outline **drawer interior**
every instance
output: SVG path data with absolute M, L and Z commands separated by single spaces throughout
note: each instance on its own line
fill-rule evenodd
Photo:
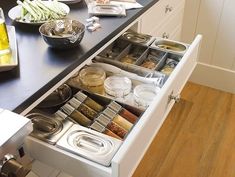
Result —
M 123 146 L 130 146 L 132 141 L 136 140 L 137 136 L 144 139 L 145 134 L 141 135 L 142 127 L 146 124 L 146 121 L 157 114 L 160 118 L 163 114 L 165 109 L 161 109 L 165 105 L 161 105 L 160 101 L 166 96 L 164 91 L 168 85 L 169 78 L 174 77 L 177 67 L 187 54 L 188 46 L 185 53 L 179 53 L 165 49 L 164 50 L 151 45 L 153 41 L 147 45 L 141 44 L 127 40 L 121 36 L 97 55 L 96 57 L 83 64 L 72 77 L 70 77 L 26 115 L 34 121 L 34 131 L 28 139 L 28 145 L 33 157 L 76 176 L 77 170 L 85 171 L 87 177 L 98 175 L 103 176 L 118 176 L 119 172 L 119 164 L 117 162 L 123 150 Z M 109 142 L 112 150 L 106 152 L 113 154 L 98 162 L 97 158 L 85 155 L 91 153 L 97 154 L 103 151 L 105 156 L 106 147 Z M 76 147 L 71 148 L 67 140 L 73 131 L 85 133 L 81 136 L 76 136 L 72 142 L 78 142 Z M 82 72 L 89 71 L 90 67 L 92 70 L 91 74 L 97 74 L 97 70 L 101 70 L 101 74 L 94 80 L 84 82 L 90 77 L 89 74 L 83 76 Z M 156 121 L 157 125 L 148 125 L 150 127 L 159 129 L 164 120 L 162 118 Z M 130 63 L 123 62 L 126 56 L 134 58 L 134 62 Z M 129 91 L 116 94 L 130 83 Z M 119 78 L 110 84 L 111 89 L 107 86 L 108 80 Z M 144 144 L 139 147 L 144 151 L 147 148 L 148 144 Z M 47 159 L 45 155 L 50 153 L 55 159 Z M 117 89 L 114 82 L 118 82 Z M 92 100 L 89 105 L 87 100 Z M 65 162 L 60 162 L 62 158 Z M 152 98 L 150 101 L 146 98 Z M 156 111 L 157 106 L 160 109 Z M 111 126 L 113 123 L 116 127 Z M 65 165 L 66 161 L 69 165 Z M 152 141 L 148 139 L 148 142 Z

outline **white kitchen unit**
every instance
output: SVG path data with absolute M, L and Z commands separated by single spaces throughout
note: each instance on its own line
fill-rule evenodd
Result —
M 32 137 L 28 137 L 26 143 L 32 157 L 41 162 L 76 177 L 126 177 L 131 176 L 157 132 L 163 123 L 167 115 L 176 101 L 178 101 L 180 93 L 185 84 L 190 76 L 196 65 L 199 46 L 202 37 L 198 35 L 189 47 L 187 51 L 161 89 L 158 95 L 144 113 L 126 138 L 117 152 L 114 156 L 109 167 L 106 167 L 79 156 L 58 148 L 54 146 Z M 68 77 L 62 79 L 54 88 L 56 88 L 68 79 L 77 71 L 86 64 L 90 63 L 92 58 L 90 58 L 69 74 Z M 43 96 L 50 94 L 52 90 Z M 35 103 L 36 106 L 39 103 Z
M 202 36 L 198 35 L 193 41 L 184 55 L 161 89 L 159 93 L 132 129 L 111 161 L 111 165 L 107 167 L 61 149 L 42 141 L 32 137 L 28 137 L 26 143 L 31 156 L 37 161 L 64 172 L 74 177 L 130 177 L 133 173 L 164 121 L 175 102 L 179 100 L 181 91 L 188 80 L 196 65 L 200 43 Z M 57 88 L 65 82 L 77 72 L 86 64 L 90 64 L 92 59 L 102 51 L 129 28 L 136 29 L 141 32 L 155 36 L 173 39 L 179 39 L 181 30 L 184 7 L 184 0 L 161 0 L 148 11 L 133 22 L 105 45 L 69 74 L 59 82 L 27 109 L 22 114 L 26 115 L 30 111 Z M 55 171 L 51 176 L 52 172 L 44 177 L 52 177 L 57 175 L 59 171 Z M 131 28 L 134 24 L 135 28 Z
M 198 58 L 198 64 L 196 68 L 191 77 L 191 81 L 225 91 L 235 93 L 235 53 L 233 48 L 234 44 L 235 30 L 235 24 L 233 19 L 234 15 L 234 11 L 235 1 L 231 0 L 208 0 L 202 1 L 186 0 L 186 8 L 185 12 L 183 29 L 182 38 L 184 42 L 188 42 L 193 40 L 194 36 L 199 33 L 204 36 L 201 49 L 200 55 Z

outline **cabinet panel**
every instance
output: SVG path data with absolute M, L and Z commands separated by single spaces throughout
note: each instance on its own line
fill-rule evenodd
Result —
M 181 6 L 177 9 L 176 9 L 174 14 L 170 17 L 166 23 L 162 26 L 161 25 L 156 28 L 152 31 L 149 33 L 154 36 L 159 36 L 159 37 L 172 39 L 172 36 L 175 32 L 176 28 L 180 25 L 181 25 L 183 16 L 183 4 L 181 4 Z
M 199 61 L 205 63 L 209 64 L 211 63 L 211 59 L 213 55 L 213 51 L 218 29 L 220 18 L 221 12 L 223 8 L 223 0 L 203 0 L 205 1 L 201 1 L 201 3 L 199 11 L 198 22 L 196 32 L 196 34 L 201 34 L 205 36 L 203 41 L 202 44 L 202 48 L 200 54 Z
M 234 9 L 235 5 L 235 1 L 233 0 L 225 0 L 224 6 L 219 27 L 217 39 L 216 39 L 214 51 L 212 60 L 211 64 L 224 68 L 229 69 L 231 69 L 235 71 L 235 66 L 232 65 L 235 63 L 235 52 L 234 48 L 235 44 L 235 20 L 232 18 L 235 17 L 235 13 Z
M 161 1 L 152 7 L 141 19 L 141 31 L 142 33 L 151 34 L 152 31 L 158 27 L 159 27 L 167 22 L 169 17 L 173 16 L 173 13 L 174 15 L 177 8 L 178 8 L 179 4 L 183 4 L 184 7 L 184 4 L 185 0 L 161 0 Z M 181 21 L 180 22 L 181 24 Z

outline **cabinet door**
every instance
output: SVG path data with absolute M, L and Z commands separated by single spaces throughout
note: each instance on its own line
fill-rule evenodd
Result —
M 141 31 L 142 33 L 151 34 L 156 28 L 161 26 L 166 23 L 167 23 L 169 17 L 173 16 L 178 8 L 180 4 L 181 5 L 184 6 L 184 4 L 185 0 L 161 0 L 150 9 L 149 10 L 141 19 Z M 182 21 L 179 22 L 182 23 Z
M 112 160 L 111 166 L 105 167 L 96 163 L 53 146 L 31 137 L 27 138 L 26 144 L 30 153 L 33 158 L 38 160 L 55 168 L 63 171 L 73 176 L 82 177 L 127 177 L 131 176 L 159 129 L 164 121 L 166 116 L 170 110 L 174 103 L 174 99 L 170 99 L 179 94 L 188 79 L 196 64 L 198 49 L 201 40 L 201 36 L 198 36 L 191 45 L 170 76 L 155 99 L 145 112 L 129 134 Z
M 219 27 L 217 34 L 218 34 L 216 39 L 213 56 L 211 64 L 217 66 L 235 71 L 235 52 L 234 48 L 235 44 L 235 21 L 233 18 L 235 17 L 235 13 L 234 9 L 235 5 L 235 1 L 233 0 L 225 0 L 220 22 Z

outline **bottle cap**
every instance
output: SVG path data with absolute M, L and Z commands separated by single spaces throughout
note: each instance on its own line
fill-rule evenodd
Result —
M 65 119 L 69 116 L 67 115 L 63 112 L 60 110 L 58 110 L 55 114 L 56 116 L 62 118 L 63 119 Z
M 111 120 L 106 116 L 102 114 L 101 114 L 96 118 L 96 122 L 97 121 L 102 124 L 102 125 L 106 127 L 110 122 Z
M 78 99 L 80 102 L 84 102 L 87 97 L 87 95 L 86 95 L 80 91 L 73 96 Z
M 103 131 L 104 133 L 105 127 L 104 126 L 99 123 L 100 122 L 95 121 L 90 127 L 92 129 L 102 133 Z
M 61 107 L 61 110 L 67 114 L 68 115 L 72 114 L 72 112 L 76 109 L 74 108 L 70 105 L 67 103 L 65 105 Z
M 73 107 L 76 109 L 81 105 L 81 102 L 75 98 L 73 98 L 69 100 L 68 103 Z
M 108 118 L 112 120 L 116 115 L 116 113 L 114 111 L 107 107 L 103 112 L 103 114 L 107 116 Z
M 114 101 L 113 101 L 107 106 L 117 113 L 122 109 L 122 108 L 123 107 Z

